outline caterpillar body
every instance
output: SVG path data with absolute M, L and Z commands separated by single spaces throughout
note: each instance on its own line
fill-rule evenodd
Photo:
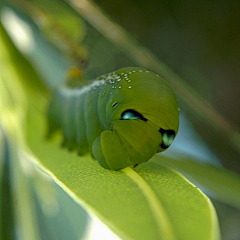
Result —
M 94 81 L 89 84 L 82 87 L 70 87 L 66 85 L 57 88 L 51 100 L 48 112 L 49 135 L 59 129 L 63 132 L 63 145 L 70 150 L 77 150 L 79 155 L 83 155 L 90 151 L 93 157 L 98 160 L 99 164 L 103 167 L 108 169 L 117 170 L 133 165 L 137 165 L 148 160 L 155 154 L 163 151 L 169 147 L 177 134 L 179 123 L 179 119 L 178 102 L 175 94 L 170 85 L 164 80 L 154 73 L 138 67 L 127 67 L 99 77 Z

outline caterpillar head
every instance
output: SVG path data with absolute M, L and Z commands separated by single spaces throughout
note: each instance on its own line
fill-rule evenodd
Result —
M 104 116 L 106 125 L 108 125 L 108 130 L 103 131 L 99 137 L 95 141 L 92 148 L 93 154 L 102 166 L 106 168 L 116 170 L 148 161 L 154 154 L 165 150 L 170 146 L 178 131 L 179 121 L 178 102 L 175 94 L 169 84 L 164 80 L 155 74 L 144 69 L 140 68 L 123 68 L 113 73 L 108 88 L 113 89 L 107 102 L 102 101 L 105 105 L 106 112 Z M 101 105 L 101 99 L 98 104 Z

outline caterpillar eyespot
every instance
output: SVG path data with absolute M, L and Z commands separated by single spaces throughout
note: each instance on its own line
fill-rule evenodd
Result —
M 179 112 L 178 101 L 174 92 L 169 84 L 164 80 L 154 73 L 141 68 L 133 67 L 127 67 L 99 77 L 94 81 L 81 87 L 76 84 L 69 86 L 66 84 L 57 88 L 49 104 L 48 113 L 49 137 L 57 130 L 61 130 L 63 137 L 63 146 L 71 150 L 75 149 L 81 155 L 91 152 L 94 158 L 96 158 L 101 166 L 108 169 L 117 170 L 130 166 L 136 166 L 141 163 L 148 161 L 152 156 L 167 149 L 173 141 L 177 133 L 179 124 Z
M 127 120 L 140 119 L 144 121 L 146 121 L 148 120 L 141 115 L 141 114 L 134 110 L 129 109 L 129 110 L 124 111 L 121 115 L 121 120 Z

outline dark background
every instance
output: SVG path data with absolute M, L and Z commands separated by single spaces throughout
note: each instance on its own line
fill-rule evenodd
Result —
M 113 19 L 129 32 L 142 44 L 151 50 L 161 60 L 167 64 L 178 74 L 197 92 L 206 100 L 233 125 L 239 130 L 240 120 L 240 16 L 239 12 L 240 6 L 240 1 L 193 1 L 191 0 L 179 1 L 172 0 L 168 1 L 162 1 L 150 0 L 146 1 L 130 0 L 115 1 L 105 0 L 94 1 Z M 240 161 L 239 152 L 235 151 L 228 142 L 218 137 L 214 131 L 202 122 L 197 119 L 189 109 L 181 106 L 183 113 L 188 115 L 190 121 L 198 132 L 216 153 L 224 165 L 230 169 L 239 172 L 240 170 Z

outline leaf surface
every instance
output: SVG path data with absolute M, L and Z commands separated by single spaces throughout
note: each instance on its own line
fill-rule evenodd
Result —
M 213 196 L 221 201 L 229 204 L 235 207 L 240 208 L 240 176 L 235 173 L 223 168 L 207 163 L 203 163 L 200 161 L 194 160 L 190 158 L 185 156 L 179 157 L 177 159 L 165 157 L 163 158 L 159 155 L 154 156 L 154 162 L 163 162 L 169 166 L 173 167 L 185 175 L 187 175 L 191 180 L 200 184 L 210 192 Z
M 219 233 L 215 210 L 209 200 L 204 194 L 181 175 L 169 167 L 151 162 L 146 163 L 134 169 L 128 168 L 121 171 L 113 171 L 104 169 L 94 160 L 89 156 L 81 157 L 77 156 L 75 152 L 71 153 L 64 149 L 60 148 L 60 138 L 58 135 L 55 140 L 50 141 L 46 141 L 44 134 L 46 127 L 46 120 L 43 112 L 38 112 L 35 108 L 28 114 L 27 129 L 27 141 L 29 146 L 36 157 L 35 159 L 38 165 L 46 172 L 66 191 L 80 204 L 84 206 L 87 210 L 92 212 L 121 237 L 125 239 L 204 239 L 218 239 Z

